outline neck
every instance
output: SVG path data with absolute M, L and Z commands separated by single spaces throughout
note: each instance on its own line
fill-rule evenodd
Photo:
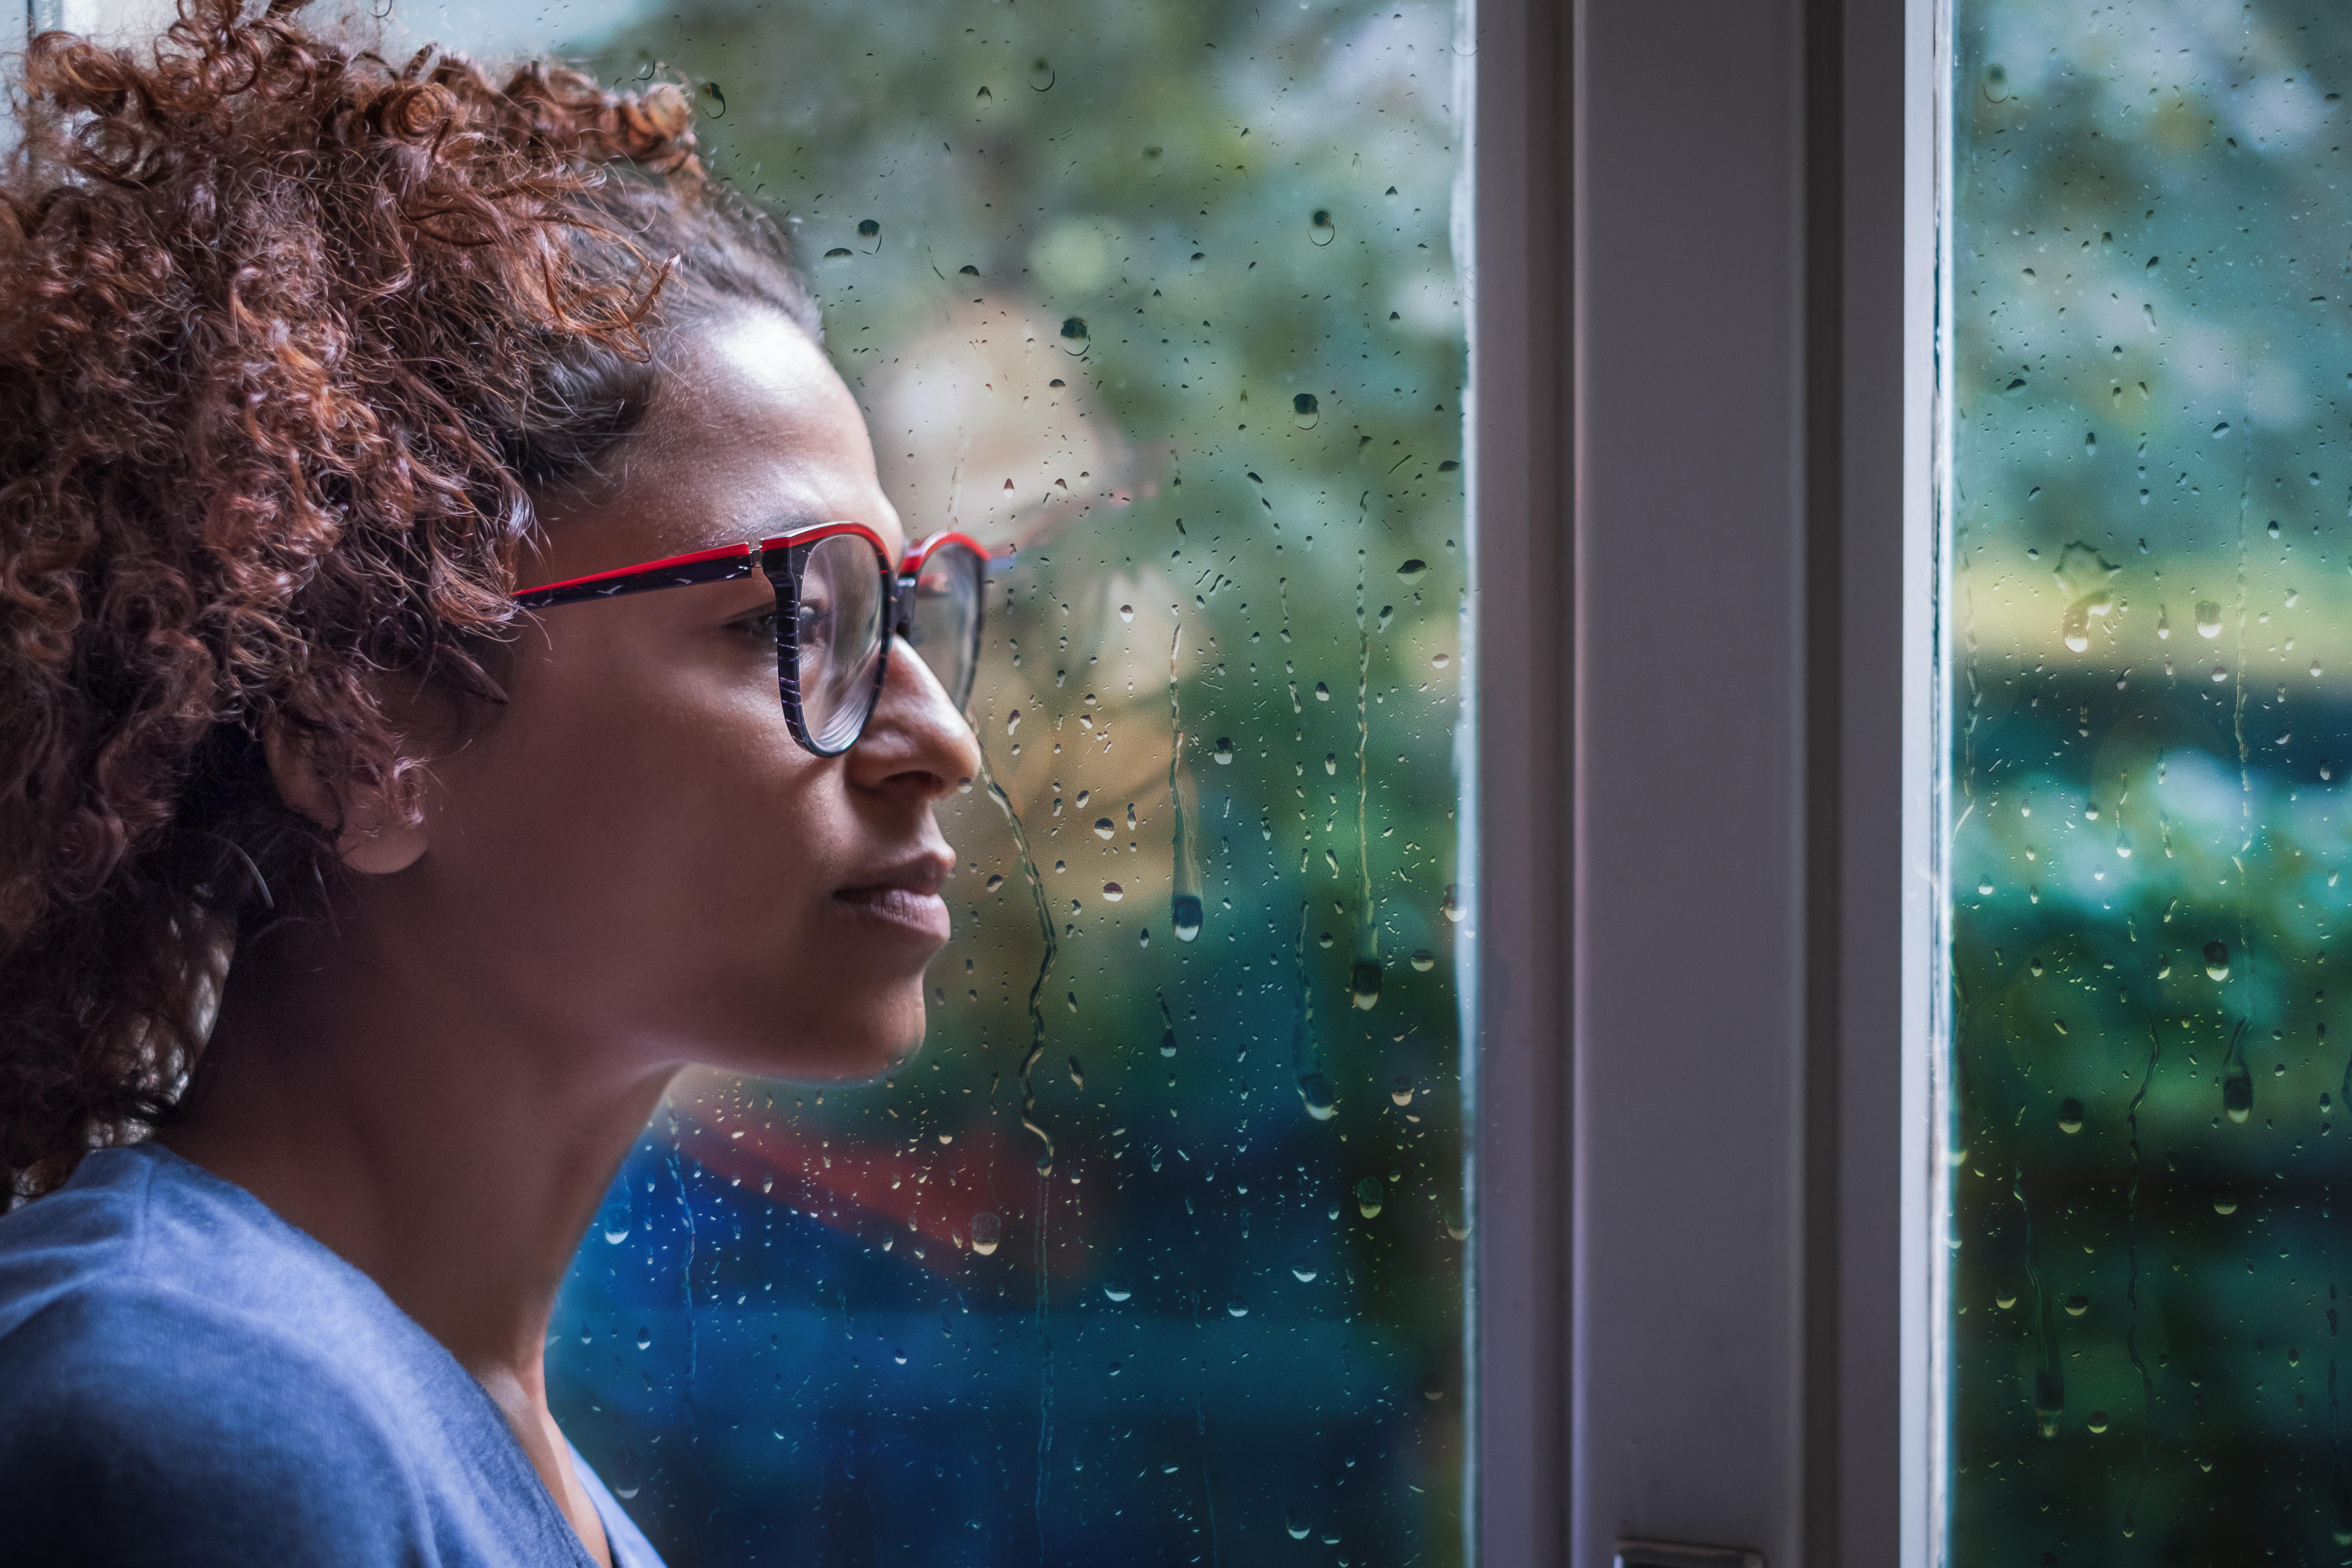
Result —
M 338 923 L 331 942 L 309 942 L 233 966 L 186 1107 L 163 1141 L 183 1156 L 235 1183 L 370 1277 L 484 1384 L 575 1524 L 585 1506 L 546 1407 L 541 1357 L 554 1299 L 577 1245 L 625 1153 L 663 1095 L 674 1071 L 627 1061 L 614 1043 L 544 1037 L 444 969 L 436 974 L 367 940 L 363 921 Z

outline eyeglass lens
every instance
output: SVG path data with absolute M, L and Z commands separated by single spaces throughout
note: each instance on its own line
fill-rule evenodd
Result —
M 983 563 L 979 554 L 960 545 L 948 544 L 935 551 L 920 568 L 908 613 L 908 640 L 935 675 L 953 705 L 961 711 L 969 701 L 976 667 Z
M 878 695 L 876 668 L 883 648 L 881 579 L 875 550 L 863 537 L 835 534 L 806 548 L 798 567 L 795 664 L 803 726 L 814 748 L 827 756 L 846 749 L 862 731 Z

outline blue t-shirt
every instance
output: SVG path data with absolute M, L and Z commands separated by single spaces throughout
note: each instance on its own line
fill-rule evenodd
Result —
M 153 1143 L 92 1152 L 60 1190 L 0 1217 L 0 1562 L 46 1564 L 393 1568 L 588 1568 L 593 1563 L 486 1392 L 445 1349 L 362 1274 L 244 1191 Z M 603 1521 L 617 1568 L 661 1568 L 657 1555 L 576 1452 L 572 1459 Z

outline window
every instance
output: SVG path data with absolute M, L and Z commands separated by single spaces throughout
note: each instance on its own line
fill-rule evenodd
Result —
M 1466 164 L 1454 13 L 1427 0 L 1366 6 L 970 5 L 911 17 L 896 6 L 572 7 L 565 47 L 623 86 L 673 80 L 696 94 L 712 164 L 791 223 L 910 536 L 956 525 L 1007 552 L 989 589 L 989 658 L 972 709 L 992 777 L 945 814 L 960 855 L 956 941 L 934 967 L 929 1041 L 888 1083 L 822 1089 L 696 1076 L 684 1079 L 623 1172 L 566 1284 L 547 1357 L 558 1415 L 673 1563 L 1271 1561 L 1278 1549 L 1353 1564 L 1460 1562 L 1465 1549 L 1465 1083 L 1456 939 L 1472 880 L 1459 802 L 1468 638 L 1463 414 L 1466 353 L 1456 199 Z M 531 27 L 423 7 L 394 16 L 394 32 L 491 54 L 550 42 Z
M 2340 940 L 2352 815 L 2347 815 L 2347 513 L 2345 132 L 2352 30 L 2340 8 L 2271 1 L 2230 8 L 1957 0 L 1951 31 L 1946 643 L 1949 937 L 1948 1263 L 1950 1557 L 1957 1563 L 2269 1556 L 2335 1561 L 2352 1541 L 2337 1385 L 2346 1269 L 2338 1185 L 2352 1158 Z

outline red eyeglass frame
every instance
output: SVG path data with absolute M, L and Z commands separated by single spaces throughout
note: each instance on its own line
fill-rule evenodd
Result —
M 780 696 L 795 741 L 817 756 L 836 756 L 856 743 L 876 707 L 887 675 L 890 645 L 911 633 L 912 606 L 922 573 L 938 552 L 950 546 L 965 549 L 979 560 L 982 590 L 992 562 L 984 545 L 959 531 L 940 531 L 905 550 L 894 573 L 885 542 L 876 531 L 863 524 L 834 521 L 770 537 L 679 554 L 517 590 L 510 597 L 519 608 L 537 610 L 669 588 L 744 579 L 757 573 L 767 577 L 775 592 L 780 613 L 777 632 Z M 800 568 L 809 551 L 828 539 L 845 535 L 859 537 L 869 544 L 877 563 L 883 627 L 873 679 L 857 726 L 840 745 L 828 748 L 808 731 L 800 697 L 794 619 L 800 589 Z M 984 606 L 984 592 L 974 598 L 970 640 L 971 663 L 976 665 Z M 960 710 L 970 699 L 970 672 L 963 691 L 948 693 Z

